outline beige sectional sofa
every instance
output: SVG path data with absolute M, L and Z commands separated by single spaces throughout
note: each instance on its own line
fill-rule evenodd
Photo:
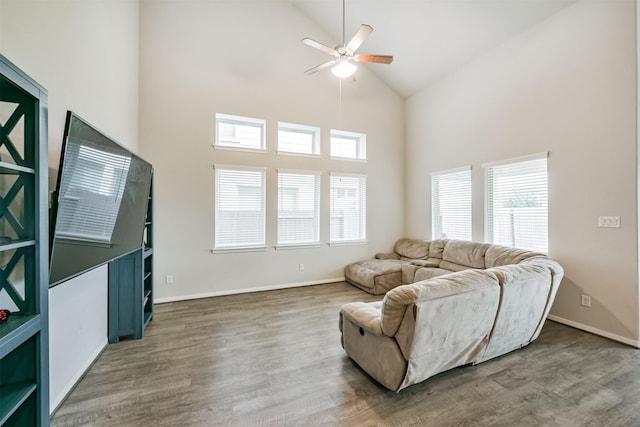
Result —
M 407 242 L 403 239 L 396 244 L 396 256 L 390 256 L 396 263 L 388 264 L 389 259 L 382 256 L 375 261 L 346 267 L 349 282 L 375 294 L 385 287 L 389 289 L 381 302 L 369 303 L 354 302 L 344 305 L 340 312 L 340 329 L 342 333 L 342 344 L 349 356 L 370 375 L 387 388 L 398 391 L 448 369 L 467 364 L 476 364 L 525 346 L 537 338 L 548 314 L 564 272 L 558 263 L 539 253 L 482 243 L 442 240 L 423 242 L 422 247 L 428 247 L 428 253 L 419 252 L 417 241 Z M 402 250 L 408 242 L 416 250 L 410 255 L 423 255 L 419 258 L 408 257 Z M 365 275 L 361 266 L 367 266 Z M 367 279 L 357 283 L 355 279 Z

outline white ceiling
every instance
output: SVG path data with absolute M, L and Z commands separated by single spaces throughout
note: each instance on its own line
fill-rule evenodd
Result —
M 556 13 L 577 0 L 346 0 L 346 40 L 350 39 L 362 23 L 371 25 L 375 30 L 360 48 L 357 53 L 392 54 L 395 60 L 391 65 L 365 64 L 391 87 L 404 97 L 409 97 L 431 83 Z M 290 0 L 292 4 L 313 21 L 333 39 L 320 39 L 323 35 L 310 32 L 309 37 L 332 47 L 342 40 L 342 0 Z M 309 68 L 330 59 L 327 55 L 318 51 L 318 64 L 309 64 Z

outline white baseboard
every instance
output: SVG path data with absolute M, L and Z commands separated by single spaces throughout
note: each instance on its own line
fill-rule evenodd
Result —
M 172 297 L 158 298 L 154 300 L 154 304 L 158 304 L 172 302 L 212 297 L 239 294 L 282 289 L 318 285 L 344 281 L 345 277 L 340 277 L 336 278 L 315 281 L 301 282 L 286 284 L 275 285 L 260 287 L 239 289 L 219 291 L 205 293 L 186 295 L 176 296 Z
M 105 341 L 92 352 L 91 356 L 87 358 L 85 363 L 78 368 L 75 375 L 71 378 L 67 384 L 58 394 L 58 395 L 50 399 L 50 415 L 54 414 L 62 403 L 78 383 L 104 350 L 108 344 L 108 341 L 105 336 Z
M 560 323 L 582 330 L 616 341 L 638 348 L 640 348 L 640 341 L 631 339 L 615 334 L 596 328 L 576 322 L 553 315 L 549 315 L 546 317 L 550 320 Z

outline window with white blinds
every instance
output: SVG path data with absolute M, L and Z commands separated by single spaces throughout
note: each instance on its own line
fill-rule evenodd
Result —
M 334 243 L 341 242 L 362 241 L 366 240 L 366 175 L 338 174 L 331 174 L 330 179 L 330 242 Z
M 548 252 L 548 189 L 547 166 L 547 152 L 525 158 L 493 163 L 485 165 L 487 181 L 487 240 L 491 243 L 544 252 Z
M 471 173 L 470 166 L 466 168 L 433 173 L 431 178 L 432 184 L 432 234 L 434 239 L 442 238 L 464 240 L 472 240 L 472 196 Z
M 277 243 L 283 245 L 295 245 L 319 243 L 320 213 L 320 174 L 316 172 L 297 172 L 279 171 L 278 176 L 278 232 Z
M 106 244 L 110 244 L 113 231 L 117 218 L 130 165 L 130 157 L 105 151 L 74 143 L 73 138 L 69 138 L 66 145 L 59 199 L 59 204 L 56 222 L 56 235 L 67 239 Z
M 312 155 L 320 155 L 320 128 L 316 127 L 278 122 L 278 152 Z
M 356 160 L 366 160 L 366 134 L 336 130 L 332 129 L 330 132 L 330 157 Z
M 217 113 L 216 116 L 216 137 L 215 146 L 241 149 L 266 150 L 265 137 L 266 120 L 258 119 Z
M 215 167 L 215 249 L 226 249 L 260 247 L 265 247 L 265 187 L 266 175 L 264 169 L 258 169 L 223 167 Z

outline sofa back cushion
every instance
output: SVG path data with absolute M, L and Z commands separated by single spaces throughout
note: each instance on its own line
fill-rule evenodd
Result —
M 450 240 L 445 243 L 442 260 L 440 264 L 440 268 L 454 271 L 458 271 L 470 268 L 481 269 L 485 269 L 485 255 L 488 249 L 491 245 L 487 243 L 482 243 L 466 241 Z
M 536 257 L 547 258 L 544 254 L 527 250 L 496 245 L 491 245 L 487 250 L 485 256 L 485 267 L 489 268 L 506 265 L 517 264 L 525 260 Z
M 406 238 L 401 238 L 396 242 L 394 251 L 403 259 L 425 259 L 429 257 L 429 250 L 430 242 L 423 240 L 414 239 Z

